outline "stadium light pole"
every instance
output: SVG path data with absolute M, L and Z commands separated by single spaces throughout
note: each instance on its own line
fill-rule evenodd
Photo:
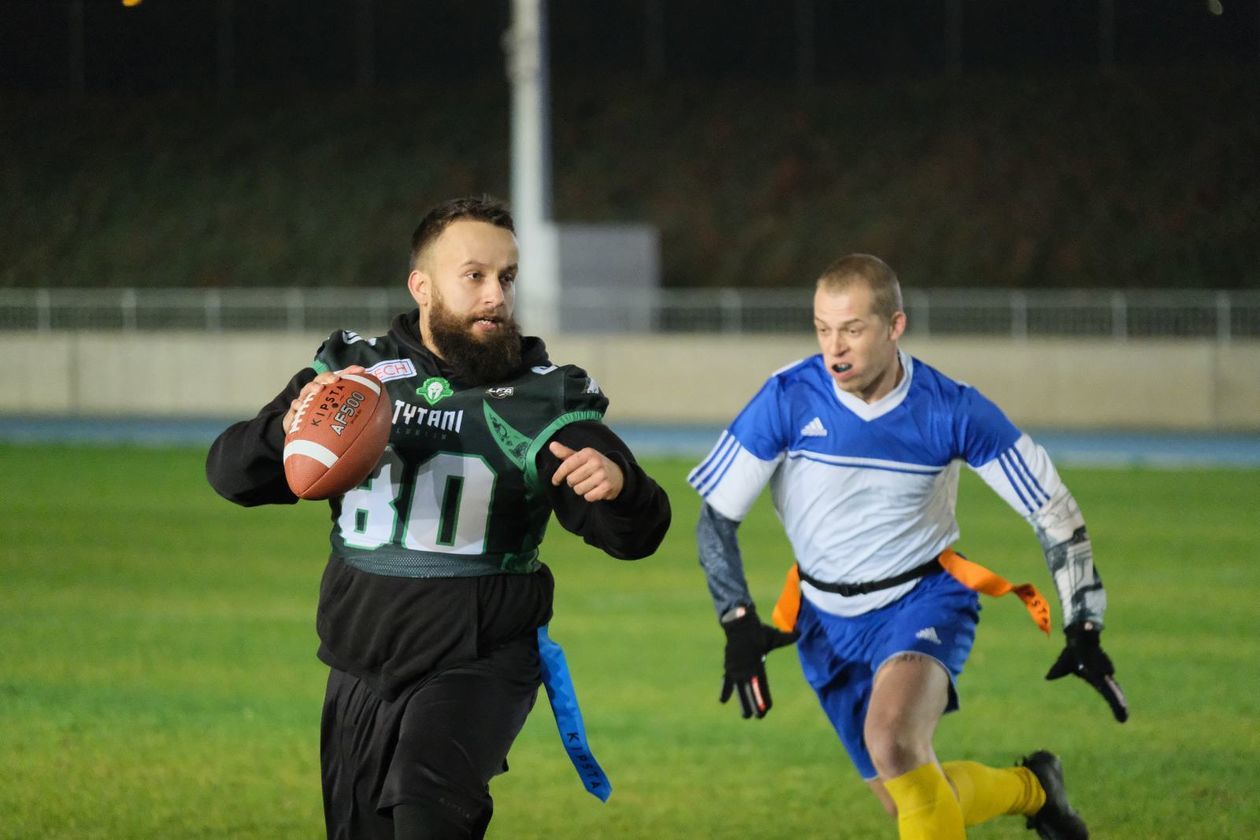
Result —
M 508 75 L 512 89 L 511 122 L 511 199 L 521 254 L 517 290 L 517 308 L 523 329 L 532 334 L 551 334 L 558 330 L 559 279 L 556 230 L 551 217 L 551 164 L 547 18 L 547 0 L 512 0 L 512 24 L 505 40 Z

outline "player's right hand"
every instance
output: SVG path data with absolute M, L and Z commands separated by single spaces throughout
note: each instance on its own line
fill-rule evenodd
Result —
M 765 656 L 771 650 L 792 644 L 800 637 L 798 632 L 787 633 L 760 622 L 754 607 L 738 607 L 730 614 L 723 616 L 722 625 L 727 638 L 725 650 L 724 679 L 719 702 L 726 703 L 733 694 L 738 694 L 743 718 L 763 718 L 773 705 L 765 668 Z
M 624 475 L 616 463 L 591 446 L 575 451 L 556 440 L 549 443 L 549 451 L 561 461 L 550 481 L 555 487 L 564 482 L 577 494 L 589 502 L 615 500 L 620 494 L 625 482 Z
M 358 365 L 352 365 L 336 372 L 328 371 L 320 373 L 304 386 L 296 397 L 291 401 L 289 409 L 283 419 L 282 427 L 286 435 L 290 432 L 292 424 L 298 410 L 307 397 L 317 392 L 327 385 L 332 384 L 339 380 L 342 374 L 360 374 L 365 373 L 366 369 Z

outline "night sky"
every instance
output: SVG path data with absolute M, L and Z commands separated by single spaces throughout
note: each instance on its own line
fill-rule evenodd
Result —
M 737 78 L 817 81 L 891 74 L 933 74 L 950 71 L 994 73 L 1082 68 L 1110 60 L 1125 67 L 1260 63 L 1260 0 L 957 0 L 550 0 L 552 68 L 556 78 L 627 74 L 675 78 Z M 226 80 L 233 89 L 296 84 L 307 86 L 399 85 L 415 80 L 487 79 L 504 75 L 500 37 L 510 20 L 508 0 L 342 0 L 323 3 L 295 0 L 147 0 L 129 9 L 119 0 L 0 0 L 0 86 L 11 90 L 128 93 L 214 89 Z M 82 21 L 82 58 L 71 45 Z M 962 12 L 953 26 L 950 7 Z

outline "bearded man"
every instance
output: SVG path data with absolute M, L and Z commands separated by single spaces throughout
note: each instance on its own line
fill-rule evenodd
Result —
M 347 330 L 332 333 L 305 368 L 253 418 L 230 426 L 213 444 L 207 460 L 207 478 L 218 493 L 241 506 L 296 502 L 283 473 L 283 440 L 303 399 L 349 373 L 371 372 L 385 384 L 394 406 L 389 444 L 372 473 L 359 487 L 331 499 L 331 553 L 323 575 L 317 611 L 318 656 L 330 669 L 321 727 L 321 761 L 326 827 L 329 838 L 459 838 L 484 836 L 492 811 L 490 777 L 506 771 L 506 755 L 535 701 L 550 643 L 544 628 L 552 614 L 553 579 L 538 550 L 552 511 L 563 526 L 617 559 L 637 559 L 654 553 L 670 523 L 669 499 L 602 419 L 608 400 L 582 368 L 553 363 L 539 337 L 523 337 L 512 316 L 519 258 L 512 219 L 506 206 L 486 198 L 460 198 L 443 203 L 427 214 L 413 234 L 408 289 L 418 308 L 396 316 L 387 335 L 367 339 Z

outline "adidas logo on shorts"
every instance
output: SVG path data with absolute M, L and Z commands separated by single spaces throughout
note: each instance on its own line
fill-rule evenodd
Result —
M 938 645 L 942 644 L 935 627 L 928 627 L 920 630 L 915 634 L 916 638 L 931 642 Z

